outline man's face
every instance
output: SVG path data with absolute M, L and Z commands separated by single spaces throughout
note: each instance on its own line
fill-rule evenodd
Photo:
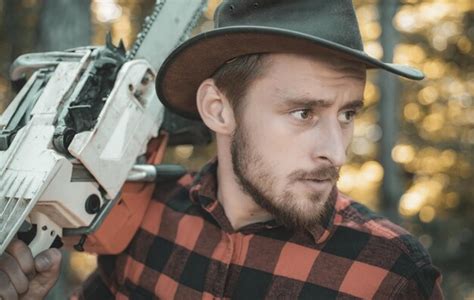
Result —
M 346 151 L 353 134 L 353 119 L 355 114 L 362 106 L 362 100 L 365 83 L 365 66 L 356 63 L 333 59 L 318 59 L 306 56 L 290 54 L 273 54 L 267 56 L 265 74 L 251 85 L 246 95 L 243 108 L 236 117 L 237 125 L 232 138 L 231 149 L 234 172 L 244 192 L 248 194 L 262 207 L 268 211 L 279 221 L 288 227 L 297 228 L 310 228 L 319 223 L 329 198 L 335 196 L 335 187 L 340 166 L 346 162 Z

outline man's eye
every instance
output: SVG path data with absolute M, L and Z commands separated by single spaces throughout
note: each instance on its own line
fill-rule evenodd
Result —
M 308 120 L 312 118 L 313 117 L 312 113 L 310 109 L 299 109 L 301 110 L 297 110 L 290 113 L 291 115 L 299 120 Z
M 345 123 L 347 124 L 352 122 L 354 119 L 357 113 L 357 112 L 353 110 L 348 110 L 350 111 L 345 111 L 340 114 L 338 118 L 340 122 Z

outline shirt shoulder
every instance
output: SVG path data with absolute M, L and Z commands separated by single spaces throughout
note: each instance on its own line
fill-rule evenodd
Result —
M 374 212 L 364 205 L 344 195 L 338 199 L 336 206 L 337 213 L 335 222 L 337 226 L 343 226 L 355 231 L 365 233 L 376 238 L 380 243 L 382 241 L 393 249 L 393 251 L 398 251 L 402 254 L 407 255 L 414 263 L 418 265 L 432 262 L 428 253 L 415 236 L 414 236 L 405 229 L 382 216 Z
M 411 234 L 406 230 L 374 212 L 362 204 L 355 201 L 346 196 L 340 196 L 336 205 L 335 227 L 333 237 L 341 241 L 341 233 L 337 238 L 338 232 L 343 232 L 348 241 L 352 236 L 352 244 L 351 249 L 359 248 L 353 255 L 355 260 L 374 272 L 377 270 L 384 274 L 384 279 L 380 284 L 390 289 L 379 289 L 379 291 L 390 291 L 390 295 L 399 295 L 405 293 L 408 288 L 416 286 L 416 290 L 425 298 L 430 298 L 434 290 L 439 290 L 439 284 L 441 275 L 433 264 L 429 254 L 416 237 Z
M 176 180 L 169 181 L 156 184 L 154 192 L 152 197 L 152 201 L 157 202 L 167 203 L 173 200 L 176 201 L 178 200 L 185 201 L 189 199 L 189 193 L 196 178 L 196 173 L 192 172 L 189 172 Z
M 441 274 L 433 264 L 430 255 L 417 238 L 401 227 L 372 211 L 362 204 L 341 194 L 336 203 L 336 211 L 332 233 L 328 243 L 332 243 L 331 247 L 325 246 L 325 248 L 338 248 L 340 255 L 353 260 L 352 268 L 357 264 L 358 275 L 366 277 L 370 274 L 380 274 L 377 290 L 373 297 L 397 297 L 403 295 L 413 299 L 439 299 L 443 297 L 440 287 Z

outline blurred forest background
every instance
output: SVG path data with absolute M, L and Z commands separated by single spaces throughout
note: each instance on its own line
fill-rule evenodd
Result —
M 366 91 L 364 112 L 357 118 L 354 138 L 350 149 L 351 161 L 342 169 L 338 187 L 344 192 L 410 230 L 431 253 L 434 263 L 443 272 L 443 287 L 447 299 L 474 299 L 474 108 L 473 104 L 474 84 L 474 2 L 470 0 L 408 0 L 398 1 L 356 0 L 355 5 L 366 50 L 370 55 L 385 60 L 414 66 L 426 73 L 426 79 L 420 82 L 404 80 L 380 71 L 370 71 Z M 15 58 L 23 53 L 66 49 L 78 46 L 104 44 L 106 32 L 111 32 L 115 43 L 122 39 L 127 47 L 131 47 L 144 18 L 152 11 L 155 0 L 0 0 L 0 113 L 14 97 L 8 75 L 9 66 Z M 63 299 L 95 268 L 95 255 L 66 251 L 61 280 L 47 299 Z M 205 147 L 179 146 L 168 150 L 165 160 L 181 163 L 195 171 L 214 155 L 214 144 Z M 194 33 L 212 28 L 212 14 L 219 0 L 209 0 L 208 7 Z

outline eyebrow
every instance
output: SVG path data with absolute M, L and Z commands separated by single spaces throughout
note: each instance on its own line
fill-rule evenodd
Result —
M 302 98 L 284 99 L 283 106 L 301 106 L 314 108 L 319 107 L 325 108 L 333 105 L 334 101 L 322 99 L 304 98 L 303 96 Z M 352 109 L 357 110 L 361 109 L 364 105 L 364 101 L 359 99 L 353 100 L 343 105 L 340 110 Z
M 362 109 L 364 105 L 364 101 L 362 100 L 355 100 L 351 101 L 341 107 L 340 110 L 345 110 L 350 109 L 357 110 L 355 111 Z
M 285 98 L 283 104 L 287 106 L 297 106 L 316 107 L 328 107 L 332 105 L 333 101 L 321 99 L 316 99 L 310 98 L 301 97 L 297 98 Z

